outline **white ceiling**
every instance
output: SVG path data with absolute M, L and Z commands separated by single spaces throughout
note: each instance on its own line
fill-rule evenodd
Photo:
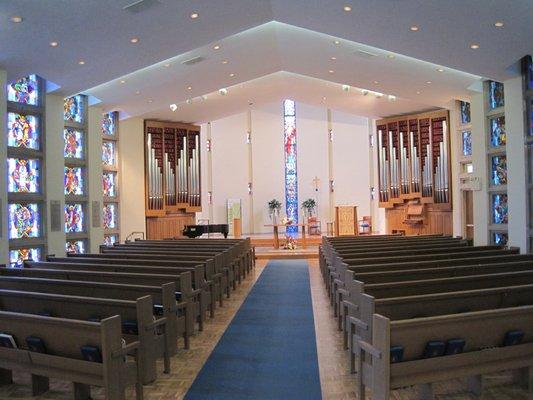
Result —
M 201 122 L 243 110 L 251 99 L 255 104 L 290 97 L 313 104 L 325 97 L 328 106 L 361 115 L 378 116 L 443 106 L 453 99 L 469 98 L 468 87 L 481 77 L 504 80 L 514 75 L 511 68 L 523 55 L 533 53 L 533 8 L 531 0 L 345 0 L 146 0 L 153 5 L 137 13 L 122 10 L 133 0 L 0 0 L 0 68 L 6 69 L 11 80 L 30 73 L 36 73 L 59 85 L 61 94 L 88 93 L 100 99 L 105 109 L 119 109 L 130 115 Z M 347 94 L 339 88 L 344 83 L 398 96 L 397 102 L 388 102 L 383 98 L 372 102 L 353 89 Z M 182 66 L 181 61 L 200 55 L 206 60 L 193 66 Z M 228 96 L 208 95 L 221 87 L 230 87 Z M 23 16 L 23 23 L 15 24 L 9 20 L 14 15 Z M 361 57 L 358 49 L 369 51 L 376 57 Z M 169 103 L 179 104 L 178 112 L 171 113 Z M 495 21 L 504 21 L 505 27 L 497 29 L 493 26 Z M 201 16 L 194 21 L 188 16 L 197 11 Z M 419 25 L 419 32 L 410 32 L 410 25 Z M 49 41 L 59 41 L 58 48 L 49 47 Z M 141 41 L 134 45 L 128 41 L 137 36 Z M 472 42 L 480 45 L 478 50 L 469 49 Z M 353 7 L 349 13 L 343 11 L 344 4 Z M 215 43 L 222 45 L 219 51 L 211 49 Z M 193 105 L 183 103 L 193 97 Z M 446 72 L 440 73 L 435 70 L 441 66 Z M 206 94 L 207 100 L 199 101 L 199 97 Z M 82 67 L 77 63 L 82 59 L 86 62 Z M 339 45 L 332 44 L 335 39 L 341 40 Z

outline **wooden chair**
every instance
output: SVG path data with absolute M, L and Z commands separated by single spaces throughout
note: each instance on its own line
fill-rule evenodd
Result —
M 316 216 L 310 216 L 312 217 L 308 217 L 308 234 L 311 235 L 320 235 L 321 233 L 321 221 L 318 220 Z

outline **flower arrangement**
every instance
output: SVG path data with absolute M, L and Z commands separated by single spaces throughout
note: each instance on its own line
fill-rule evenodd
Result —
M 281 208 L 281 203 L 276 199 L 272 199 L 272 200 L 268 202 L 268 205 L 269 211 L 271 214 L 275 212 L 276 211 L 280 212 L 279 211 Z
M 287 250 L 295 250 L 297 249 L 297 245 L 295 240 L 293 237 L 287 236 L 286 239 L 285 243 L 283 248 Z
M 287 225 L 291 225 L 293 223 L 293 219 L 287 216 L 286 216 L 281 220 L 282 224 Z
M 315 209 L 316 205 L 316 203 L 314 199 L 310 198 L 302 202 L 302 208 L 306 210 L 309 215 L 312 215 Z

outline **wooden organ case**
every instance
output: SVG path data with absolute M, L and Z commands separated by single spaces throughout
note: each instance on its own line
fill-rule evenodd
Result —
M 388 118 L 377 121 L 377 148 L 379 189 L 379 206 L 386 209 L 387 233 L 400 232 L 407 234 L 452 234 L 451 172 L 449 114 L 447 110 L 440 110 L 425 113 Z M 409 214 L 412 209 L 420 210 L 420 215 L 415 219 Z
M 163 239 L 181 236 L 185 225 L 195 224 L 195 212 L 201 211 L 201 198 L 200 127 L 181 123 L 145 120 L 144 126 L 145 132 L 145 207 L 147 239 Z

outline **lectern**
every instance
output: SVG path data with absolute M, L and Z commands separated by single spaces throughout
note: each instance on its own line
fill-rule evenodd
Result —
M 352 235 L 359 235 L 357 212 L 357 206 L 349 205 L 345 206 L 335 206 L 335 236 Z

